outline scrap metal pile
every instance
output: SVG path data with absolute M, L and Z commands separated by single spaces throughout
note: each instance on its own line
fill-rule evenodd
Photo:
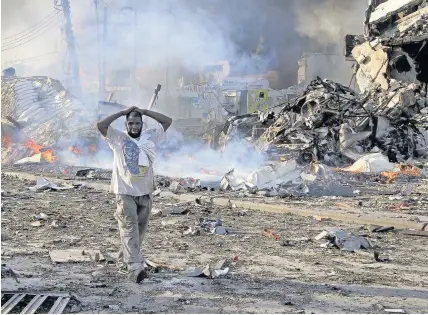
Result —
M 274 113 L 265 113 L 256 111 L 254 113 L 237 116 L 232 117 L 227 120 L 222 130 L 226 137 L 227 142 L 233 142 L 233 140 L 244 138 L 250 140 L 254 140 L 258 139 L 265 130 L 274 123 L 275 119 Z
M 398 162 L 426 158 L 428 150 L 428 108 L 427 93 L 428 71 L 428 0 L 389 0 L 375 7 L 371 5 L 367 12 L 365 36 L 354 36 L 354 40 L 346 39 L 346 50 L 355 62 L 355 76 L 360 94 L 340 84 L 318 78 L 310 83 L 304 93 L 293 102 L 284 107 L 278 119 L 256 142 L 259 149 L 266 152 L 272 152 L 305 161 L 316 160 L 329 165 L 339 165 L 357 160 L 366 154 L 379 152 L 388 157 L 391 162 Z
M 262 151 L 274 151 L 279 155 L 290 159 L 295 158 L 303 162 L 313 160 L 321 161 L 326 164 L 337 166 L 357 160 L 367 153 L 381 152 L 389 157 L 393 161 L 401 161 L 424 156 L 428 151 L 427 143 L 428 113 L 427 109 L 426 87 L 421 84 L 409 84 L 397 82 L 395 86 L 386 91 L 376 89 L 366 94 L 361 95 L 343 85 L 327 80 L 318 79 L 310 83 L 305 92 L 292 103 L 284 108 L 275 122 L 257 141 L 258 148 Z
M 391 183 L 399 176 L 410 180 L 426 175 L 426 171 L 414 166 L 428 165 L 428 105 L 427 93 L 428 73 L 428 0 L 389 0 L 375 6 L 373 0 L 367 11 L 364 35 L 346 35 L 345 57 L 354 61 L 354 76 L 359 88 L 358 92 L 338 83 L 325 79 L 317 78 L 311 82 L 303 93 L 283 107 L 275 121 L 255 142 L 257 148 L 269 156 L 270 160 L 285 161 L 265 166 L 249 174 L 247 178 L 238 178 L 232 170 L 225 175 L 221 184 L 221 190 L 242 190 L 254 193 L 265 189 L 268 195 L 305 195 L 310 191 L 319 195 L 332 192 L 337 195 L 341 181 L 349 181 L 349 176 L 343 173 L 374 173 L 380 176 L 380 182 Z M 349 186 L 349 190 L 339 193 L 351 196 L 355 193 Z
M 12 162 L 35 153 L 41 153 L 48 162 L 52 162 L 53 151 L 76 146 L 76 141 L 89 148 L 89 143 L 95 143 L 96 135 L 94 126 L 96 121 L 96 113 L 66 90 L 59 81 L 46 77 L 2 77 L 1 87 L 2 97 L 2 110 L 1 114 L 2 122 L 2 148 L 7 152 L 2 152 L 2 162 L 9 158 Z

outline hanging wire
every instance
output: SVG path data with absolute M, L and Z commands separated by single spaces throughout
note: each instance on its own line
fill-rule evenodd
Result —
M 62 22 L 61 19 L 56 20 L 58 21 L 53 21 L 53 23 L 49 24 L 46 28 L 41 30 L 38 34 L 31 37 L 28 37 L 28 39 L 24 41 L 19 43 L 18 41 L 14 44 L 10 44 L 9 46 L 3 47 L 2 46 L 2 51 L 10 50 L 11 49 L 22 46 L 46 33 L 47 32 L 51 30 Z
M 10 36 L 3 38 L 4 42 L 8 43 L 9 39 L 13 40 L 17 40 L 23 36 L 29 35 L 27 34 L 30 33 L 35 29 L 39 28 L 39 26 L 45 22 L 50 19 L 56 14 L 58 14 L 58 12 L 57 11 L 53 11 L 48 15 L 46 16 L 35 24 L 30 27 L 27 29 L 11 36 Z M 4 45 L 4 43 L 1 44 Z

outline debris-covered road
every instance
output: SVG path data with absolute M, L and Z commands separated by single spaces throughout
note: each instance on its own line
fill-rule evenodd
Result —
M 119 237 L 113 214 L 115 207 L 113 196 L 101 191 L 85 188 L 57 191 L 31 192 L 28 187 L 34 186 L 35 182 L 2 176 L 2 262 L 17 273 L 20 284 L 11 278 L 2 279 L 2 290 L 24 290 L 28 292 L 69 292 L 76 295 L 82 304 L 67 308 L 65 312 L 106 313 L 143 312 L 148 313 L 210 313 L 308 313 L 315 312 L 368 313 L 389 312 L 388 309 L 401 309 L 408 313 L 422 313 L 428 309 L 428 257 L 426 253 L 426 238 L 390 232 L 372 233 L 358 223 L 352 224 L 329 220 L 309 218 L 290 214 L 266 213 L 234 207 L 220 207 L 202 201 L 200 205 L 194 202 L 186 204 L 173 199 L 156 197 L 148 232 L 142 248 L 149 259 L 163 266 L 141 285 L 129 284 L 110 261 L 119 246 Z M 314 239 L 323 231 L 335 228 L 366 237 L 380 252 L 382 262 L 375 261 L 370 252 L 362 250 L 367 255 L 320 247 L 326 241 Z M 77 249 L 81 251 L 99 250 L 102 258 L 87 262 L 52 263 L 50 251 Z M 225 258 L 230 272 L 215 279 L 188 277 L 188 271 L 200 266 L 213 265 Z M 220 219 L 228 235 L 213 234 L 199 226 L 200 219 Z M 366 195 L 365 203 L 374 207 L 376 196 Z M 306 207 L 313 201 L 302 199 L 294 206 Z M 265 228 L 273 232 L 273 236 L 262 235 Z M 166 214 L 171 211 L 185 214 Z M 424 192 L 427 186 L 420 186 Z

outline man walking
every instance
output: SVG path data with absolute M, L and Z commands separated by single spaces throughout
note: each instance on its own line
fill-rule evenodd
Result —
M 147 276 L 145 261 L 140 251 L 141 244 L 148 225 L 149 217 L 152 206 L 152 194 L 154 187 L 153 165 L 155 158 L 155 147 L 164 137 L 165 132 L 172 123 L 172 119 L 162 114 L 148 110 L 132 107 L 109 116 L 98 122 L 97 127 L 113 151 L 114 156 L 112 177 L 110 191 L 116 195 L 117 209 L 114 215 L 118 222 L 122 248 L 119 253 L 118 265 L 123 273 L 128 273 L 131 281 L 139 283 Z M 114 121 L 122 116 L 126 116 L 126 132 L 119 131 L 111 126 Z M 143 116 L 151 118 L 157 122 L 156 126 L 148 128 L 143 120 Z

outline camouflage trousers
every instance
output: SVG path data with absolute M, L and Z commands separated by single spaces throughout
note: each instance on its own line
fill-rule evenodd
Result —
M 127 195 L 116 195 L 117 208 L 115 214 L 118 224 L 121 242 L 121 248 L 119 252 L 118 261 L 119 267 L 125 267 L 129 271 L 137 269 L 144 263 L 144 259 L 140 250 L 143 239 L 148 226 L 149 217 L 152 207 L 152 197 L 149 195 L 140 196 L 136 197 Z

